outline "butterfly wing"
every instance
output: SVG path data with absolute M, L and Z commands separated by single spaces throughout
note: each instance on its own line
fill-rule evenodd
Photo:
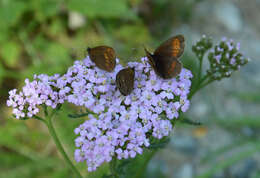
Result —
M 97 67 L 101 69 L 106 71 L 111 72 L 114 70 L 116 63 L 116 57 L 114 49 L 110 47 L 106 46 L 97 46 L 99 47 L 89 48 L 87 50 L 88 52 L 91 60 L 95 63 Z
M 126 96 L 130 94 L 134 87 L 134 84 L 135 72 L 134 68 L 126 68 L 121 70 L 117 73 L 116 78 L 116 85 L 119 90 L 120 91 L 122 95 Z
M 181 62 L 177 59 L 172 57 L 166 56 L 154 56 L 156 64 L 156 69 L 155 71 L 157 74 L 158 75 L 164 79 L 169 79 L 175 77 L 181 72 L 182 66 Z
M 173 59 L 168 67 L 168 69 L 165 75 L 165 78 L 171 78 L 175 77 L 180 74 L 180 73 L 182 69 L 182 64 L 178 59 L 174 59 L 174 61 Z
M 183 54 L 185 45 L 185 40 L 183 35 L 178 35 L 169 39 L 164 42 L 155 50 L 154 55 L 159 56 L 169 56 L 173 57 L 177 59 L 178 58 Z

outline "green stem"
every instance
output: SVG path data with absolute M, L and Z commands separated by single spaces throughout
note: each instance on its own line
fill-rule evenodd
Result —
M 213 79 L 212 79 L 208 81 L 204 84 L 201 84 L 200 88 L 199 89 L 203 88 L 215 80 Z
M 203 59 L 204 53 L 203 56 L 202 54 L 200 58 L 199 56 L 199 64 L 198 77 L 198 81 L 195 85 L 195 89 L 193 89 L 190 93 L 188 97 L 188 99 L 192 99 L 190 98 L 199 90 L 201 85 L 208 77 L 208 75 L 203 76 L 205 77 L 200 76 L 202 75 L 202 69 Z
M 208 77 L 208 75 L 205 75 L 202 79 L 201 77 L 200 83 L 203 83 Z
M 202 84 L 207 78 L 207 76 L 206 76 L 204 77 L 203 77 L 201 81 L 197 87 L 193 90 L 191 91 L 188 97 L 188 99 L 191 99 L 194 94 L 199 90 L 203 88 L 215 80 L 211 79 L 206 82 L 207 83 Z
M 198 78 L 198 82 L 200 86 L 201 80 L 202 68 L 202 64 L 203 58 L 202 56 L 199 60 L 199 65 Z
M 137 172 L 135 178 L 142 178 L 144 174 L 144 172 L 146 169 L 148 164 L 158 150 L 157 149 L 153 149 L 155 150 L 152 150 L 151 154 L 150 152 L 149 154 L 146 158 L 143 164 Z
M 145 155 L 145 159 L 143 164 L 140 168 L 139 170 L 138 168 L 136 175 L 135 173 L 135 178 L 142 178 L 144 176 L 144 172 L 146 169 L 148 165 L 148 164 L 153 157 L 156 153 L 158 150 L 159 149 L 153 149 L 150 153 L 146 153 L 149 155 Z M 172 127 L 174 128 L 175 125 L 177 121 L 172 120 Z M 169 136 L 168 136 L 163 139 L 165 139 L 169 138 Z
M 118 158 L 114 157 L 113 158 L 109 165 L 110 167 L 110 172 L 113 177 L 114 178 L 119 178 L 118 173 L 117 175 L 116 168 L 117 159 Z
M 64 149 L 56 134 L 55 130 L 53 126 L 52 119 L 53 114 L 54 116 L 55 111 L 50 115 L 52 116 L 47 117 L 47 120 L 46 118 L 45 122 L 48 128 L 49 132 L 53 139 L 55 143 L 57 148 L 62 155 L 65 161 L 75 174 L 76 176 L 77 174 L 77 178 L 82 178 L 81 174 L 78 171 L 69 158 Z
M 42 118 L 36 115 L 32 118 L 40 121 L 41 121 L 46 124 L 46 120 L 45 120 Z

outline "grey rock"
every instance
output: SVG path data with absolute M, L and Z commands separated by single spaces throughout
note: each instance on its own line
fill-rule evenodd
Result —
M 178 178 L 193 178 L 193 168 L 191 164 L 189 164 L 187 163 L 183 165 L 180 170 L 178 176 Z
M 174 137 L 174 139 L 171 139 L 170 143 L 170 147 L 174 148 L 172 149 L 177 149 L 178 151 L 183 152 L 187 154 L 193 154 L 197 152 L 197 143 L 196 139 L 192 138 L 194 137 L 184 136 L 179 136 L 181 135 Z
M 232 177 L 237 178 L 250 178 L 253 172 L 256 170 L 257 166 L 257 162 L 255 160 L 251 159 L 245 159 L 247 160 L 243 161 L 242 162 L 231 167 L 230 171 L 232 176 Z
M 227 1 L 223 1 L 217 4 L 216 4 L 214 12 L 215 15 L 217 20 L 229 30 L 232 32 L 237 32 L 241 30 L 243 26 L 243 24 L 239 9 L 232 3 Z

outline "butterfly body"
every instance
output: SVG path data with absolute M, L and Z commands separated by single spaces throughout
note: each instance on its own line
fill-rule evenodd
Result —
M 175 77 L 181 72 L 182 66 L 182 65 L 178 58 L 183 54 L 185 44 L 184 43 L 184 38 L 182 35 L 178 35 L 169 39 L 163 43 L 155 50 L 154 54 L 152 54 L 148 51 L 145 49 L 146 54 L 149 60 L 149 62 L 152 67 L 158 76 L 159 76 L 164 79 L 169 79 Z
M 132 68 L 128 67 L 130 68 L 125 68 L 119 71 L 116 76 L 116 85 L 122 95 L 126 96 L 130 94 L 134 87 L 135 70 L 136 69 Z
M 114 49 L 108 46 L 99 46 L 92 48 L 88 48 L 87 50 L 89 54 L 91 61 L 95 63 L 97 67 L 108 72 L 112 72 L 114 70 L 116 63 L 116 55 Z

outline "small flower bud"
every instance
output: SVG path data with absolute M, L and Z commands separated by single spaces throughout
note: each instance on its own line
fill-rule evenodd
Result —
M 248 62 L 248 59 L 244 57 L 240 52 L 239 54 L 240 44 L 235 44 L 233 40 L 228 40 L 224 37 L 221 42 L 214 47 L 212 51 L 211 49 L 208 55 L 208 59 L 210 64 L 210 69 L 208 69 L 207 74 L 213 78 L 215 80 L 220 80 L 221 78 L 230 77 L 232 73 L 233 72 L 237 70 Z

